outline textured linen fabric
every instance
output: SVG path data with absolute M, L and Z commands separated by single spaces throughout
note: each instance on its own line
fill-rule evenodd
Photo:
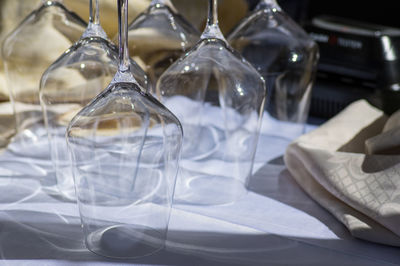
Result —
M 363 99 L 352 104 L 342 112 L 317 129 L 301 137 L 289 145 L 285 154 L 285 162 L 291 174 L 302 188 L 318 203 L 329 211 L 346 226 L 354 237 L 378 243 L 396 246 L 400 246 L 400 163 L 400 156 L 393 153 L 389 147 L 391 138 L 397 134 L 387 134 L 396 127 L 391 124 L 390 129 L 383 132 L 388 120 L 384 113 L 370 105 Z M 392 152 L 382 154 L 384 150 Z M 394 118 L 388 121 L 393 124 Z M 396 146 L 396 141 L 391 142 Z M 374 151 L 379 151 L 377 155 Z
M 269 128 L 268 119 L 265 115 L 256 157 L 255 173 L 250 179 L 248 192 L 236 203 L 213 206 L 207 206 L 184 204 L 175 204 L 171 217 L 166 249 L 154 255 L 128 262 L 106 259 L 89 252 L 85 246 L 78 211 L 76 204 L 59 197 L 59 194 L 43 189 L 43 181 L 52 174 L 52 165 L 48 155 L 48 143 L 44 128 L 38 128 L 39 142 L 34 144 L 35 148 L 25 147 L 16 136 L 0 156 L 0 265 L 135 265 L 204 265 L 208 266 L 255 265 L 322 265 L 383 266 L 400 265 L 400 256 L 398 248 L 359 240 L 351 237 L 344 226 L 302 191 L 279 160 L 287 145 L 287 141 L 279 141 L 278 137 L 265 135 Z M 212 109 L 207 110 L 211 120 L 216 117 Z M 222 164 L 214 163 L 215 167 L 220 168 Z M 273 160 L 274 164 L 266 163 Z

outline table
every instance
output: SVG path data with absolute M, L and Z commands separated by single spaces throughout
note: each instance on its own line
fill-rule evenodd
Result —
M 73 203 L 63 201 L 44 192 L 37 177 L 42 173 L 35 163 L 28 163 L 5 152 L 0 155 L 0 225 L 0 265 L 187 265 L 352 265 L 400 265 L 400 249 L 367 242 L 351 237 L 345 227 L 304 193 L 289 174 L 281 159 L 285 147 L 283 143 L 270 149 L 264 149 L 271 141 L 268 136 L 261 135 L 259 149 L 256 157 L 255 172 L 251 179 L 248 193 L 234 204 L 209 207 L 182 205 L 175 205 L 172 212 L 166 249 L 152 256 L 130 261 L 110 260 L 91 253 L 84 246 L 77 206 Z

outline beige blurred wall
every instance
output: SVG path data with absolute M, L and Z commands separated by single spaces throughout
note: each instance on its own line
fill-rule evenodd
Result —
M 0 0 L 0 49 L 1 43 L 5 36 L 10 32 L 33 10 L 40 5 L 41 0 Z M 238 21 L 246 15 L 248 8 L 245 0 L 219 0 L 219 7 L 220 25 L 222 30 L 226 35 L 238 22 Z M 172 0 L 178 11 L 197 28 L 202 32 L 207 15 L 207 0 Z M 116 0 L 100 0 L 100 19 L 103 27 L 112 40 L 117 32 L 117 19 Z M 65 6 L 75 12 L 86 21 L 88 20 L 88 6 L 89 0 L 64 0 Z M 129 20 L 131 21 L 141 12 L 148 7 L 151 0 L 131 0 L 129 3 Z M 0 56 L 0 101 L 8 101 L 8 91 L 5 84 L 3 67 Z
M 201 31 L 204 26 L 207 15 L 207 0 L 171 0 L 179 12 L 181 14 Z M 219 14 L 221 18 L 220 24 L 223 32 L 226 33 L 247 13 L 247 5 L 245 0 L 219 0 Z M 116 2 L 115 0 L 101 0 L 101 22 L 107 33 L 111 36 L 115 36 L 117 31 Z M 88 16 L 88 0 L 64 0 L 66 6 L 73 10 L 86 20 Z M 134 1 L 130 1 L 129 17 L 131 21 L 150 4 L 151 0 L 136 0 Z

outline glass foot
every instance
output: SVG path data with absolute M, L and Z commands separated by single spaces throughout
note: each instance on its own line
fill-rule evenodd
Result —
M 150 255 L 164 248 L 165 242 L 165 236 L 158 231 L 148 227 L 137 225 L 117 225 L 105 228 L 96 231 L 88 235 L 86 239 L 86 244 L 89 250 L 99 255 L 111 258 L 128 259 L 137 258 Z
M 183 178 L 184 181 L 180 180 L 177 187 L 175 202 L 179 204 L 204 205 L 220 205 L 232 203 L 236 201 L 247 193 L 247 190 L 244 183 L 229 177 L 208 175 L 199 175 Z
M 255 158 L 255 162 L 260 163 L 264 163 L 269 161 L 277 157 L 282 156 L 283 156 L 288 146 L 293 140 L 287 138 L 269 135 L 260 135 L 258 142 L 256 154 Z
M 216 151 L 219 147 L 221 135 L 215 128 L 202 126 L 189 125 L 185 125 L 184 128 L 185 135 L 183 144 L 182 151 L 182 159 L 200 160 L 209 156 Z

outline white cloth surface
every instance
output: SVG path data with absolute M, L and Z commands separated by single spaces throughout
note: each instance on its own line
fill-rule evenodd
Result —
M 0 155 L 0 259 L 0 265 L 188 265 L 364 265 L 400 265 L 400 253 L 397 248 L 375 244 L 353 238 L 342 224 L 305 194 L 299 187 L 282 164 L 273 164 L 268 162 L 279 162 L 278 158 L 283 155 L 287 142 L 261 134 L 256 160 L 255 172 L 250 181 L 250 191 L 242 198 L 233 204 L 209 207 L 183 205 L 175 205 L 172 213 L 167 245 L 166 249 L 152 256 L 130 261 L 122 261 L 106 259 L 91 253 L 84 246 L 77 206 L 46 194 L 41 188 L 40 180 L 49 164 L 46 160 L 30 160 L 7 150 Z

